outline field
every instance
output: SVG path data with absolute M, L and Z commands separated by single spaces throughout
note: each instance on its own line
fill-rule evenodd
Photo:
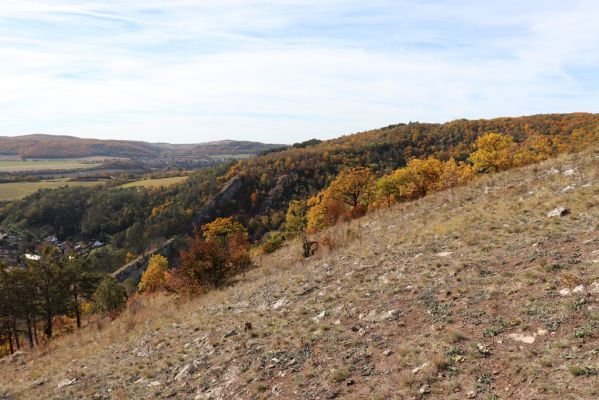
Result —
M 187 178 L 187 176 L 182 176 L 178 177 L 161 178 L 153 179 L 145 179 L 128 183 L 121 186 L 122 188 L 139 187 L 144 187 L 148 188 L 157 187 L 163 187 L 172 185 L 184 182 Z
M 7 201 L 19 199 L 36 192 L 37 190 L 42 189 L 57 188 L 63 186 L 89 186 L 101 183 L 97 181 L 68 181 L 65 179 L 59 179 L 55 180 L 48 180 L 36 182 L 20 182 L 0 184 L 0 201 Z
M 51 159 L 29 160 L 12 160 L 0 159 L 0 172 L 27 172 L 31 171 L 54 170 L 86 169 L 95 167 L 100 164 L 96 162 L 90 162 L 90 160 L 78 159 Z

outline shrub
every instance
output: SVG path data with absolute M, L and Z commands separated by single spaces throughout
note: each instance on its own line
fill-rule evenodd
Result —
M 269 232 L 264 238 L 261 247 L 263 253 L 268 254 L 272 253 L 282 247 L 284 242 L 284 238 L 281 232 L 275 231 L 273 232 Z
M 127 294 L 124 288 L 111 276 L 107 275 L 101 282 L 93 296 L 94 311 L 102 313 L 108 313 L 113 319 L 124 307 L 127 300 Z

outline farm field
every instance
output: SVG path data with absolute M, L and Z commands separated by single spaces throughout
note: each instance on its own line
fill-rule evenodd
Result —
M 58 179 L 56 180 L 48 180 L 36 182 L 24 182 L 6 183 L 0 184 L 0 201 L 7 201 L 19 199 L 27 196 L 41 189 L 45 189 L 56 188 L 64 186 L 90 186 L 99 184 L 103 181 L 68 181 L 65 179 Z
M 0 172 L 22 172 L 48 170 L 58 170 L 83 169 L 94 168 L 100 164 L 97 162 L 89 162 L 92 160 L 76 159 L 51 159 L 29 160 L 12 160 L 0 159 Z
M 182 176 L 178 177 L 161 178 L 153 179 L 145 179 L 127 183 L 119 187 L 125 188 L 136 187 L 145 187 L 147 188 L 168 186 L 184 182 L 187 178 L 187 176 Z

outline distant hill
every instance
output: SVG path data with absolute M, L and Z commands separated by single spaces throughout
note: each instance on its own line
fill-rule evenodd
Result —
M 254 154 L 280 147 L 280 145 L 255 142 L 227 140 L 195 144 L 181 144 L 153 143 L 138 141 L 88 139 L 69 136 L 65 136 L 38 134 L 10 137 L 0 137 L 0 155 L 15 155 L 25 158 L 73 158 L 97 156 L 124 157 L 138 158 L 143 157 L 155 157 L 167 154 L 170 155 L 203 157 L 218 156 L 226 154 L 236 155 L 241 154 Z

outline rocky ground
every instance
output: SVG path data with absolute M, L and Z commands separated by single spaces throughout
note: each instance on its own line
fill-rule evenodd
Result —
M 188 302 L 163 295 L 145 299 L 114 322 L 99 321 L 35 354 L 20 354 L 0 366 L 2 398 L 109 399 L 312 399 L 599 399 L 599 153 L 590 152 L 479 179 L 470 186 L 431 195 L 422 200 L 373 213 L 360 220 L 333 228 L 320 235 L 321 248 L 313 258 L 302 260 L 297 242 L 255 262 L 260 266 L 229 288 Z

